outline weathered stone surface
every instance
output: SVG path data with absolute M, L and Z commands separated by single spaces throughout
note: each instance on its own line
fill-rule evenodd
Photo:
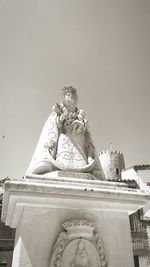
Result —
M 84 208 L 102 210 L 100 209 L 119 211 L 117 210 L 124 211 L 131 213 L 135 211 L 139 208 L 144 206 L 147 201 L 149 201 L 150 196 L 139 190 L 135 189 L 130 189 L 126 187 L 121 187 L 120 183 L 113 183 L 104 181 L 90 180 L 70 178 L 67 177 L 62 179 L 58 178 L 50 179 L 46 180 L 44 179 L 38 180 L 30 179 L 19 181 L 14 181 L 6 182 L 5 187 L 4 201 L 2 215 L 2 219 L 4 222 L 12 227 L 16 227 L 21 214 L 22 210 L 24 206 L 30 206 L 32 202 L 33 207 L 48 207 L 69 208 Z
M 33 175 L 21 181 L 12 181 L 6 182 L 5 187 L 3 211 L 2 220 L 8 225 L 12 227 L 16 227 L 16 234 L 14 254 L 12 267 L 32 266 L 41 267 L 49 267 L 52 254 L 54 248 L 54 244 L 62 231 L 62 226 L 70 231 L 68 237 L 72 238 L 80 232 L 80 236 L 82 241 L 80 245 L 80 238 L 74 239 L 66 247 L 62 256 L 61 267 L 63 267 L 67 264 L 74 264 L 79 259 L 78 252 L 81 248 L 82 253 L 85 249 L 85 262 L 93 261 L 92 254 L 97 258 L 94 266 L 97 266 L 99 259 L 97 252 L 83 237 L 91 238 L 92 230 L 85 233 L 85 229 L 80 226 L 76 232 L 72 231 L 69 225 L 65 221 L 90 221 L 93 226 L 93 231 L 96 231 L 101 237 L 109 267 L 133 267 L 133 255 L 130 228 L 128 215 L 140 208 L 149 204 L 150 197 L 140 190 L 130 189 L 124 184 L 104 181 L 77 178 L 73 173 L 72 177 L 58 177 L 58 173 L 53 177 L 43 177 L 40 175 Z M 74 254 L 69 257 L 64 256 L 74 250 Z M 89 251 L 92 251 L 91 255 Z

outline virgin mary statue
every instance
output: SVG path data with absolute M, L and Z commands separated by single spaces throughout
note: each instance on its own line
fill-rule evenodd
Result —
M 43 130 L 31 162 L 26 175 L 36 174 L 41 175 L 54 171 L 58 170 L 89 173 L 93 175 L 97 179 L 103 180 L 103 174 L 98 157 L 96 153 L 89 129 L 87 120 L 85 119 L 85 115 L 84 111 L 77 108 L 78 99 L 77 90 L 71 86 L 66 86 L 61 91 L 61 104 L 57 103 L 53 106 L 52 111 L 43 128 Z

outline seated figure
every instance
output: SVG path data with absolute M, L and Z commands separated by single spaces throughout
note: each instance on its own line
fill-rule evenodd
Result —
M 81 240 L 78 242 L 78 246 L 75 254 L 74 260 L 71 263 L 70 267 L 92 267 L 91 263 L 89 263 L 88 259 L 84 246 L 83 242 Z
M 45 174 L 53 171 L 58 170 L 89 173 L 99 179 L 103 180 L 103 175 L 99 160 L 97 155 L 95 149 L 90 133 L 87 120 L 85 118 L 85 114 L 83 110 L 78 110 L 77 105 L 78 101 L 78 97 L 76 89 L 71 86 L 66 86 L 61 91 L 61 103 L 56 103 L 53 108 L 52 112 L 46 122 L 31 162 L 28 170 L 26 175 L 37 174 Z

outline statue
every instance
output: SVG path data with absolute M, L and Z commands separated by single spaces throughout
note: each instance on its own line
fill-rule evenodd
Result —
M 85 250 L 84 245 L 82 241 L 80 241 L 79 240 L 78 245 L 74 259 L 70 266 L 71 267 L 91 267 L 91 265 L 88 261 L 87 255 Z
M 88 122 L 85 118 L 85 112 L 82 110 L 78 110 L 77 105 L 78 101 L 78 97 L 76 89 L 71 86 L 66 86 L 61 91 L 61 103 L 56 103 L 53 107 L 52 112 L 49 117 L 44 127 L 39 141 L 32 160 L 26 175 L 38 174 L 42 175 L 53 171 L 58 170 L 89 173 L 93 175 L 98 179 L 103 180 L 103 176 L 102 171 L 98 157 L 96 153 L 95 148 L 93 142 L 91 138 Z

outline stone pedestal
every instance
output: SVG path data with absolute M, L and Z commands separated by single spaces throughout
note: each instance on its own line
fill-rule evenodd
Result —
M 117 267 L 134 267 L 129 219 L 128 215 L 136 211 L 136 210 L 149 204 L 150 197 L 140 190 L 130 189 L 124 184 L 85 179 L 88 175 L 79 177 L 79 173 L 77 179 L 73 173 L 73 178 L 67 174 L 62 174 L 56 173 L 49 178 L 36 175 L 20 181 L 7 182 L 5 186 L 4 201 L 2 219 L 5 224 L 16 229 L 16 235 L 15 244 L 12 267 L 53 267 L 52 258 L 55 251 L 60 246 L 57 243 L 67 240 L 61 254 L 59 262 L 54 263 L 61 267 L 65 265 L 63 262 L 67 261 L 67 249 L 71 251 L 72 258 L 66 267 L 75 267 L 74 262 L 78 255 L 78 250 L 84 251 L 84 258 L 91 262 L 92 267 L 102 266 Z M 76 221 L 76 228 L 71 228 L 74 235 L 70 239 L 70 231 L 67 237 L 62 237 L 61 233 L 66 236 L 66 231 L 61 224 L 67 221 Z M 100 248 L 92 246 L 98 239 L 93 240 L 89 233 L 92 229 L 90 223 L 94 224 L 93 232 L 96 238 L 98 236 L 101 243 Z M 100 264 L 93 263 L 94 259 L 88 253 L 88 246 L 94 249 Z M 103 257 L 107 259 L 107 263 L 103 261 Z M 80 247 L 73 250 L 74 246 Z M 83 222 L 88 222 L 85 226 Z

